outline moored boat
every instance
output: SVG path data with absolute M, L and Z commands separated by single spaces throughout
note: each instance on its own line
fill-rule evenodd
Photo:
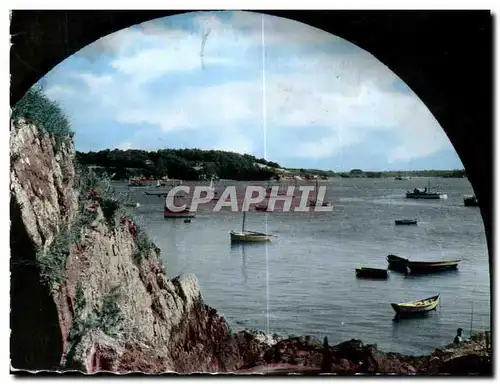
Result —
M 258 211 L 267 211 L 268 207 L 268 206 L 267 202 L 266 204 L 259 204 L 255 206 L 255 210 Z
M 364 267 L 360 267 L 362 268 L 356 268 L 356 275 L 357 277 L 368 278 L 383 279 L 387 279 L 388 277 L 388 270 L 386 269 L 370 268 Z
M 129 183 L 128 186 L 138 187 L 151 186 L 154 181 L 155 180 L 141 177 L 134 177 L 129 179 Z
M 440 294 L 420 300 L 408 302 L 400 303 L 391 303 L 391 307 L 393 308 L 397 315 L 412 315 L 419 314 L 431 311 L 436 309 L 439 304 L 440 300 Z
M 402 220 L 395 220 L 395 225 L 415 225 L 417 224 L 417 220 L 415 219 L 404 219 Z
M 272 236 L 264 233 L 249 231 L 235 232 L 237 231 L 230 231 L 230 238 L 232 242 L 260 242 L 271 241 Z
M 445 198 L 448 196 L 447 195 L 441 192 L 431 192 L 430 183 L 429 181 L 428 186 L 429 187 L 427 187 L 423 189 L 416 188 L 412 191 L 407 191 L 406 194 L 406 198 L 419 199 L 438 199 Z
M 462 260 L 457 259 L 453 260 L 433 261 L 413 261 L 394 255 L 388 255 L 386 258 L 389 264 L 389 269 L 404 272 L 410 274 L 426 274 L 440 272 L 442 271 L 455 269 L 458 267 L 458 263 Z
M 215 178 L 216 177 L 212 176 L 209 187 L 210 190 L 213 194 L 212 200 L 217 200 L 219 199 L 218 194 L 216 190 L 214 184 L 214 180 Z
M 243 215 L 242 230 L 239 232 L 232 230 L 229 233 L 231 242 L 264 242 L 271 241 L 272 235 L 260 232 L 251 231 L 245 230 L 246 213 L 244 210 Z
M 125 206 L 130 207 L 139 207 L 140 205 L 140 203 L 136 202 L 129 201 L 129 202 L 124 203 Z
M 479 206 L 478 201 L 478 200 L 475 195 L 470 195 L 472 196 L 463 196 L 464 206 Z

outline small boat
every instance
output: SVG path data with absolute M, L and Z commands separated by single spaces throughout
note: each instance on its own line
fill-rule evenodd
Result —
M 190 223 L 191 221 L 191 219 L 190 218 L 186 218 L 184 221 L 184 223 Z
M 469 196 L 463 196 L 464 206 L 479 206 L 478 201 L 478 200 L 475 195 L 471 195 Z
M 210 191 L 214 192 L 213 193 L 212 201 L 218 199 L 217 193 L 215 189 L 214 182 L 214 176 L 212 176 L 209 187 Z
M 430 261 L 431 262 L 423 261 L 413 261 L 394 255 L 388 255 L 387 260 L 389 264 L 389 269 L 403 272 L 409 274 L 426 274 L 439 272 L 447 270 L 457 269 L 458 264 L 461 260 Z
M 230 231 L 230 238 L 232 242 L 262 242 L 271 241 L 272 237 L 272 236 L 264 233 L 249 231 L 240 232 Z
M 125 202 L 124 205 L 128 207 L 139 207 L 140 205 L 140 203 L 136 202 Z
M 406 198 L 419 199 L 437 199 L 446 198 L 447 196 L 446 194 L 439 192 L 431 192 L 430 184 L 430 180 L 428 183 L 428 187 L 421 189 L 416 188 L 412 191 L 407 191 L 406 194 Z
M 260 232 L 251 231 L 245 230 L 246 212 L 243 212 L 243 219 L 242 228 L 241 232 L 237 232 L 233 230 L 229 232 L 230 234 L 230 238 L 231 242 L 264 242 L 271 241 L 272 235 Z
M 412 179 L 408 176 L 397 176 L 393 179 L 398 180 L 409 180 Z
M 164 197 L 168 196 L 168 192 L 149 192 L 145 191 L 144 194 L 146 195 L 153 196 Z
M 404 219 L 402 220 L 395 220 L 395 225 L 415 225 L 417 224 L 417 220 L 415 219 Z
M 154 180 L 141 177 L 133 177 L 129 179 L 129 183 L 128 186 L 139 187 L 151 186 Z
M 255 206 L 255 210 L 258 211 L 262 211 L 260 212 L 267 211 L 268 205 L 266 204 L 259 204 Z
M 363 268 L 356 268 L 356 276 L 359 277 L 368 278 L 387 279 L 388 277 L 388 271 L 387 269 L 383 269 L 371 268 L 361 267 Z
M 391 303 L 392 308 L 393 308 L 397 315 L 406 315 L 419 314 L 431 311 L 436 309 L 439 304 L 440 300 L 440 294 L 421 300 L 403 303 Z
M 165 182 L 161 180 L 157 180 L 156 188 L 158 188 L 166 186 L 166 183 Z

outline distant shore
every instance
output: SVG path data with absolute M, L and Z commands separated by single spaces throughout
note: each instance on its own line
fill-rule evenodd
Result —
M 294 168 L 284 167 L 275 162 L 257 158 L 252 155 L 223 151 L 192 149 L 168 149 L 155 151 L 133 150 L 108 150 L 94 152 L 76 152 L 76 161 L 82 166 L 91 168 L 98 173 L 113 175 L 113 180 L 128 180 L 132 178 L 144 178 L 154 180 L 177 179 L 188 181 L 218 179 L 225 179 L 241 181 L 294 180 L 294 179 L 305 180 L 340 178 L 384 178 L 391 177 L 402 180 L 414 177 L 466 178 L 465 169 L 445 170 L 377 171 L 367 171 L 360 169 L 352 169 L 348 171 L 338 171 L 318 169 Z

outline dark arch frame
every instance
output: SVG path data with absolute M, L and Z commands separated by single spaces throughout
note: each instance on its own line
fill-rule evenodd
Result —
M 490 11 L 256 11 L 299 21 L 339 36 L 361 47 L 375 56 L 411 87 L 431 111 L 445 131 L 466 168 L 469 179 L 480 202 L 480 208 L 486 233 L 490 265 L 490 282 L 493 289 L 493 198 L 493 137 L 492 104 L 493 100 L 492 51 L 492 16 Z M 138 23 L 165 16 L 192 11 L 13 11 L 11 21 L 11 106 L 15 104 L 31 86 L 62 60 L 101 37 Z

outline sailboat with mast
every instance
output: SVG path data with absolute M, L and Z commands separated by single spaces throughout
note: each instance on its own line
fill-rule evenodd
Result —
M 231 242 L 264 242 L 271 241 L 273 235 L 268 234 L 260 232 L 251 231 L 245 230 L 246 212 L 245 210 L 243 213 L 242 229 L 240 233 L 233 230 L 229 232 L 230 234 L 230 238 Z
M 213 193 L 212 201 L 218 199 L 217 192 L 215 189 L 214 182 L 214 176 L 212 176 L 210 182 L 209 188 Z

